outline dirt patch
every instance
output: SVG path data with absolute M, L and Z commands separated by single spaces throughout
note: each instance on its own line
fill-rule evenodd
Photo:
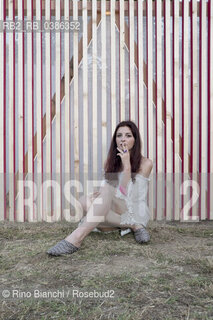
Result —
M 64 222 L 50 224 L 46 223 L 16 223 L 2 222 L 0 228 L 1 249 L 0 254 L 0 285 L 1 319 L 118 319 L 157 319 L 213 319 L 213 222 L 191 223 L 187 224 L 179 223 L 152 222 L 149 226 L 152 241 L 147 245 L 138 245 L 131 234 L 121 237 L 118 231 L 109 234 L 99 233 L 91 233 L 85 240 L 80 250 L 71 256 L 55 257 L 46 256 L 46 250 L 73 230 L 75 226 Z

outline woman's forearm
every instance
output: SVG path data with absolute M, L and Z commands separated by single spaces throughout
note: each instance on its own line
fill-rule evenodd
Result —
M 124 168 L 123 174 L 121 179 L 120 186 L 120 191 L 124 194 L 126 195 L 127 194 L 127 190 L 126 189 L 130 180 L 131 180 L 131 168 Z

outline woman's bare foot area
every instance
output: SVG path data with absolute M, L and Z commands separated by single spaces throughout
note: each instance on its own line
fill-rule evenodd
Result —
M 81 244 L 83 240 L 83 238 L 81 241 L 81 235 L 79 231 L 79 229 L 78 231 L 77 229 L 73 231 L 70 235 L 65 238 L 65 240 L 66 240 L 78 248 L 80 248 Z
M 133 225 L 135 226 L 131 226 L 131 228 L 133 232 L 143 227 L 143 225 Z

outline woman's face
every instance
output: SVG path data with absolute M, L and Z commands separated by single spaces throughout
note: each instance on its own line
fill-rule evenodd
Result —
M 116 143 L 118 147 L 122 149 L 122 150 L 127 149 L 130 151 L 134 145 L 135 141 L 135 139 L 130 128 L 127 126 L 123 126 L 125 127 L 119 127 L 116 134 Z

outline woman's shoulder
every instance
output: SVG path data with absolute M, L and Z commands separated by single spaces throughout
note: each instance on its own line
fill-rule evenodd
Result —
M 153 163 L 151 159 L 147 158 L 142 156 L 142 158 L 140 168 L 138 172 L 139 174 L 143 175 L 143 176 L 148 178 L 151 172 L 153 167 Z

